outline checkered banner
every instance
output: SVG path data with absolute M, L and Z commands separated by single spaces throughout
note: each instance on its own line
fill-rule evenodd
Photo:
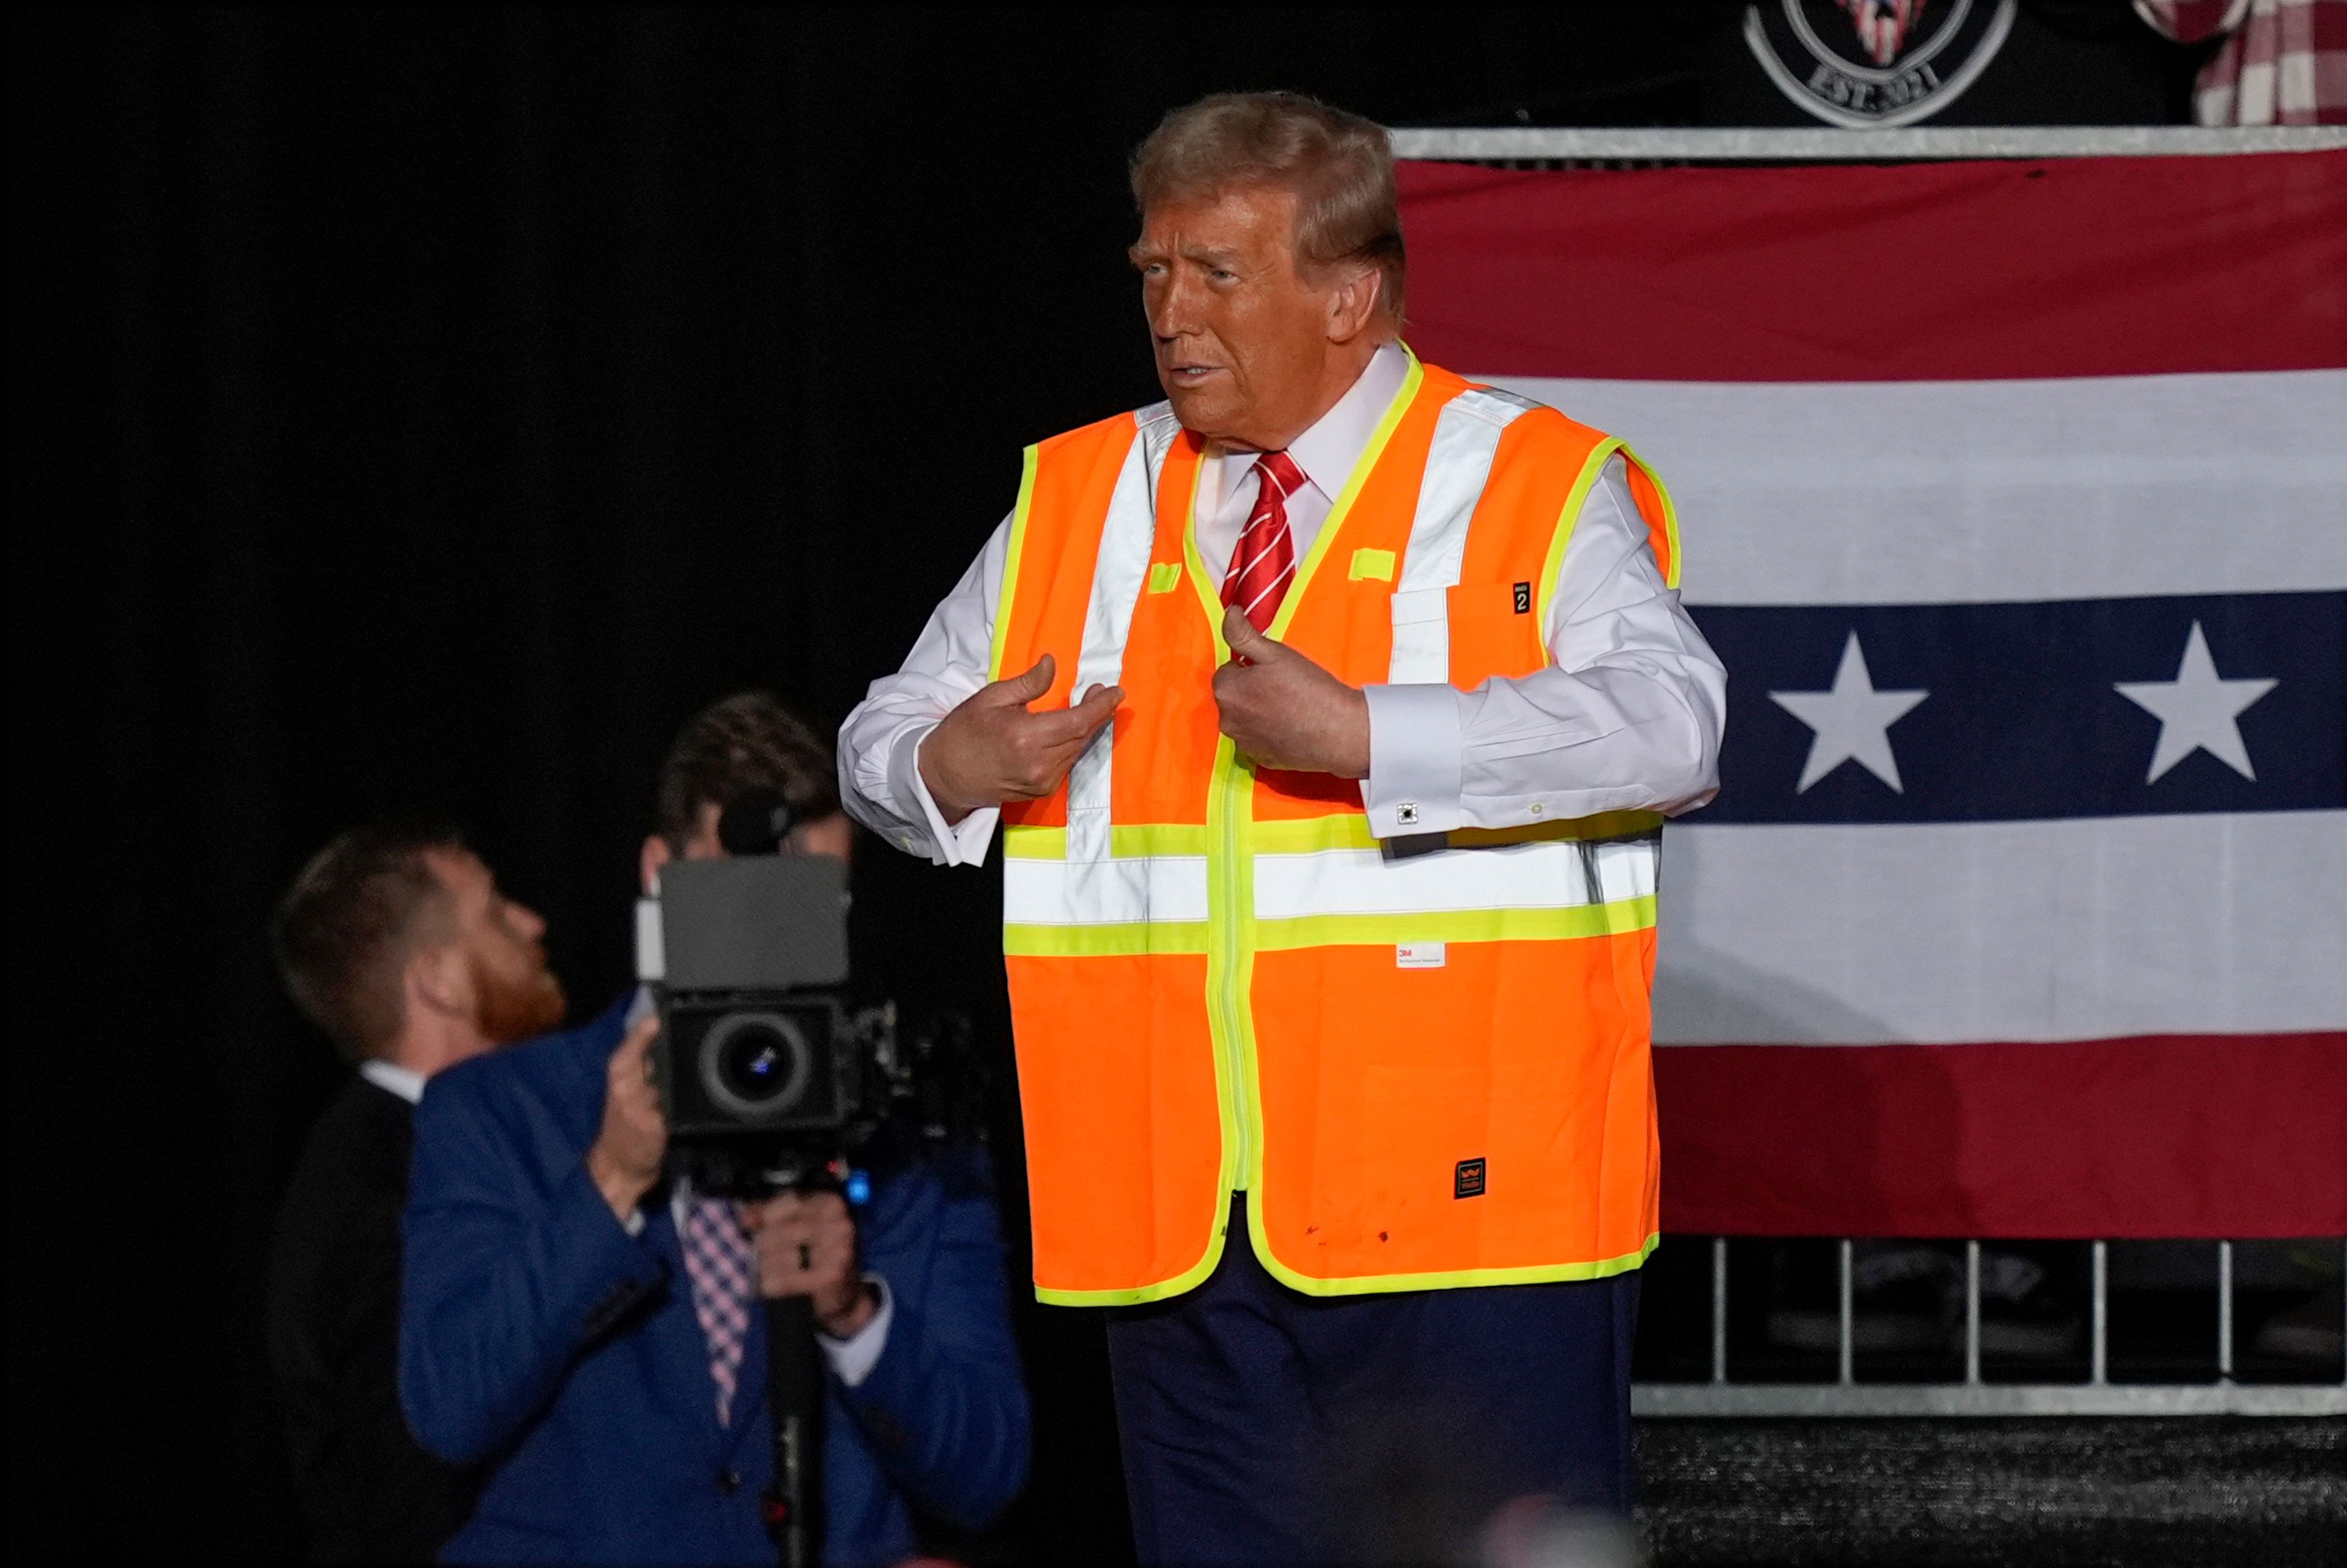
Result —
M 1730 672 L 1721 794 L 1665 832 L 1655 1020 L 1666 1228 L 1730 1234 L 2243 1237 L 2347 1234 L 2347 152 L 1919 165 L 1527 172 L 1429 163 L 1403 166 L 1411 343 L 1427 359 L 1538 398 L 1628 441 L 1673 488 L 1685 544 L 1684 597 Z

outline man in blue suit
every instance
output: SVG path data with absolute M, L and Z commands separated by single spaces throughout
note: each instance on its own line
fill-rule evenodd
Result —
M 426 1448 L 453 1461 L 495 1464 L 474 1519 L 443 1553 L 447 1561 L 773 1562 L 758 1500 L 772 1473 L 771 1427 L 764 1399 L 764 1296 L 809 1295 L 829 1371 L 824 1476 L 827 1564 L 896 1563 L 916 1553 L 911 1510 L 978 1529 L 1007 1505 L 1025 1478 L 1030 1415 L 1010 1327 L 1001 1242 L 984 1153 L 972 1145 L 928 1152 L 916 1137 L 885 1132 L 867 1153 L 872 1196 L 857 1216 L 832 1193 L 723 1205 L 663 1176 L 666 1131 L 646 1067 L 657 1024 L 640 992 L 586 1025 L 464 1064 L 435 1077 L 415 1115 L 400 1338 L 400 1390 L 409 1422 Z M 720 702 L 688 723 L 661 768 L 657 833 L 645 842 L 641 869 L 649 888 L 669 857 L 723 855 L 715 829 L 723 804 L 757 789 L 780 792 L 800 823 L 785 851 L 846 854 L 849 838 L 826 747 L 770 697 L 750 693 Z

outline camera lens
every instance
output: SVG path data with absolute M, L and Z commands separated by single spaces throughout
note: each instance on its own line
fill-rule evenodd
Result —
M 703 1083 L 715 1102 L 731 1113 L 754 1122 L 790 1111 L 802 1097 L 810 1076 L 811 1052 L 800 1030 L 787 1017 L 769 1012 L 731 1014 L 718 1021 L 705 1037 L 701 1052 Z
M 770 1030 L 753 1026 L 740 1030 L 725 1043 L 718 1067 L 728 1084 L 743 1099 L 755 1102 L 772 1100 L 788 1085 L 790 1057 L 788 1042 Z

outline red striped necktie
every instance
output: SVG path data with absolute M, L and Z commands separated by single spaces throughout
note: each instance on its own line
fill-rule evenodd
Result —
M 1285 451 L 1262 455 L 1254 466 L 1259 480 L 1259 494 L 1232 557 L 1233 564 L 1223 589 L 1222 600 L 1226 606 L 1237 604 L 1258 631 L 1267 631 L 1294 578 L 1296 564 L 1284 503 L 1306 481 L 1301 471 Z

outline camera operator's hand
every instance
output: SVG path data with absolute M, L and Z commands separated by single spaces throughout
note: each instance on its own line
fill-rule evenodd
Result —
M 650 1050 L 659 1032 L 658 1018 L 648 1018 L 632 1029 L 610 1058 L 607 1071 L 607 1092 L 601 1128 L 586 1158 L 589 1173 L 623 1225 L 661 1176 L 668 1130 L 651 1072 Z
M 1053 792 L 1096 733 L 1110 722 L 1123 695 L 1120 687 L 1094 687 L 1080 702 L 1065 710 L 1033 712 L 1027 707 L 1050 691 L 1056 669 L 1052 655 L 1045 653 L 1023 674 L 989 683 L 956 706 L 921 743 L 917 761 L 922 780 L 947 822 L 957 823 L 975 810 L 1010 801 L 1040 798 Z
M 801 1295 L 811 1296 L 818 1327 L 835 1338 L 846 1338 L 865 1327 L 877 1310 L 877 1294 L 858 1272 L 856 1227 L 846 1203 L 839 1194 L 787 1192 L 755 1204 L 742 1204 L 742 1220 L 753 1243 L 759 1260 L 762 1295 L 770 1297 Z

